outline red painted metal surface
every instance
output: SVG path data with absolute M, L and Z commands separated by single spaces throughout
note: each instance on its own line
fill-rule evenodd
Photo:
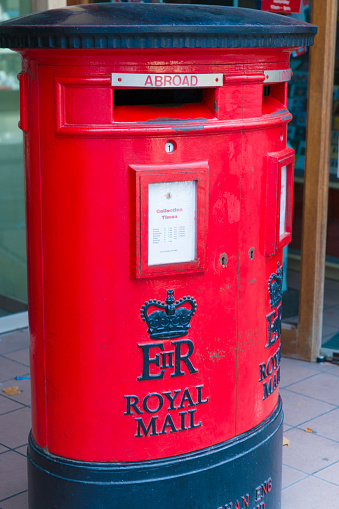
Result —
M 286 108 L 286 83 L 272 84 L 268 97 L 263 95 L 263 71 L 289 68 L 289 50 L 205 50 L 99 50 L 91 51 L 35 50 L 23 51 L 27 99 L 26 146 L 27 215 L 32 381 L 33 436 L 38 445 L 59 456 L 87 461 L 137 461 L 178 455 L 222 442 L 253 428 L 271 414 L 278 401 L 280 336 L 271 326 L 279 316 L 279 305 L 270 305 L 269 282 L 282 263 L 281 239 L 277 239 L 279 204 L 279 169 L 286 154 L 286 126 L 291 117 Z M 198 253 L 202 253 L 202 267 L 168 267 L 164 274 L 147 269 L 143 235 L 147 235 L 146 190 L 136 193 L 138 167 L 152 179 L 152 168 L 166 176 L 191 167 L 189 181 L 200 168 L 208 168 L 208 186 L 203 183 L 198 204 Z M 224 86 L 204 92 L 203 102 L 174 106 L 114 106 L 114 91 L 110 83 L 111 72 L 152 73 L 224 73 Z M 175 290 L 175 300 L 190 295 L 198 302 L 187 336 L 170 339 L 151 339 L 139 310 L 150 299 L 164 301 L 168 289 Z M 174 142 L 176 150 L 167 154 L 164 143 Z M 136 277 L 141 262 L 145 277 Z

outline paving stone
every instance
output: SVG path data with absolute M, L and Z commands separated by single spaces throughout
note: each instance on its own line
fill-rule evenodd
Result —
M 27 477 L 26 464 L 27 460 L 23 456 L 12 451 L 10 451 L 0 455 L 0 477 L 1 481 L 0 492 L 0 508 L 5 509 L 6 507 L 2 500 L 27 490 Z M 16 506 L 16 509 L 21 509 L 21 506 Z

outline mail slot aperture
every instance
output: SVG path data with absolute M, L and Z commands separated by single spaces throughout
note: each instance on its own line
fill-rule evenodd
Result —
M 215 88 L 193 88 L 184 87 L 180 88 L 115 88 L 113 92 L 114 96 L 114 122 L 147 121 L 155 120 L 164 122 L 178 119 L 182 120 L 197 119 L 211 119 L 215 118 L 215 110 L 216 106 L 215 95 Z

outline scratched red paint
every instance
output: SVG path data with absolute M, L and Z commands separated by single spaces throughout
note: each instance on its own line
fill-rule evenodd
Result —
M 278 389 L 264 400 L 258 364 L 267 362 L 280 344 L 266 349 L 266 316 L 270 311 L 268 280 L 282 260 L 282 245 L 277 246 L 276 226 L 266 231 L 266 219 L 277 214 L 277 189 L 267 198 L 268 153 L 278 154 L 286 152 L 286 83 L 271 86 L 271 96 L 263 97 L 263 70 L 289 69 L 289 52 L 285 49 L 260 50 L 147 50 L 147 61 L 143 50 L 129 50 L 127 66 L 126 51 L 24 50 L 22 126 L 25 130 L 29 288 L 31 341 L 33 436 L 38 445 L 56 455 L 87 461 L 136 461 L 188 453 L 229 439 L 258 425 L 271 414 L 278 401 Z M 185 165 L 208 169 L 209 201 L 199 203 L 207 222 L 204 242 L 208 255 L 204 270 L 190 274 L 173 267 L 168 274 L 134 278 L 136 237 L 146 217 L 136 226 L 136 203 L 135 174 L 129 173 L 136 165 L 170 167 L 174 175 Z M 161 68 L 168 74 L 220 73 L 233 78 L 217 89 L 205 89 L 202 102 L 179 105 L 114 105 L 114 91 L 109 80 L 111 72 L 158 73 Z M 192 342 L 195 351 L 189 356 L 193 367 L 179 359 L 184 375 L 173 376 L 173 368 L 164 368 L 163 378 L 161 364 L 151 360 L 148 366 L 153 379 L 143 380 L 143 345 L 151 345 L 150 357 L 170 361 L 161 354 L 177 347 L 165 339 L 163 352 L 147 332 L 147 324 L 141 319 L 140 308 L 148 299 L 165 300 L 167 289 L 174 289 L 176 300 L 191 294 L 198 304 L 187 336 L 178 339 Z M 157 432 L 143 437 L 141 420 L 146 427 L 156 415 Z M 176 149 L 167 154 L 165 144 L 174 141 Z M 187 354 L 190 343 L 182 343 L 181 356 Z M 175 393 L 174 409 L 168 410 Z M 264 254 L 268 244 L 273 250 Z M 254 258 L 248 255 L 254 247 Z

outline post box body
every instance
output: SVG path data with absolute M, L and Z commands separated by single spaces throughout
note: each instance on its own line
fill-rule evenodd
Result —
M 133 48 L 128 49 L 22 48 L 21 123 L 25 138 L 32 396 L 32 432 L 29 449 L 30 507 L 126 507 L 169 508 L 280 507 L 281 473 L 282 411 L 279 397 L 282 275 L 282 249 L 291 237 L 293 153 L 286 145 L 287 124 L 292 117 L 287 109 L 287 82 L 290 76 L 289 56 L 294 46 L 270 48 Z M 175 95 L 165 95 L 166 104 L 158 93 L 178 88 L 180 94 L 186 87 L 188 95 L 176 102 Z M 194 255 L 184 254 L 180 236 L 193 243 Z M 217 86 L 199 86 L 204 75 L 212 76 Z M 184 219 L 185 207 L 191 209 L 193 234 L 189 237 L 189 220 Z M 127 78 L 129 86 L 118 86 Z

